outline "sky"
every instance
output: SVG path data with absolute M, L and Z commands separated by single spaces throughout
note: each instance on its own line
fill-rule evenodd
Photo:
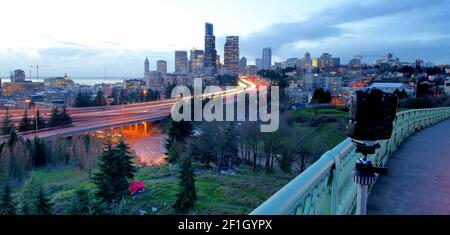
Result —
M 47 65 L 40 68 L 40 76 L 61 76 L 66 72 L 73 77 L 131 77 L 142 77 L 145 57 L 149 57 L 151 69 L 155 69 L 157 59 L 167 60 L 169 72 L 174 70 L 174 50 L 204 49 L 204 22 L 214 23 L 214 33 L 217 38 L 216 47 L 223 60 L 223 46 L 227 35 L 240 35 L 240 56 L 245 56 L 252 65 L 255 57 L 261 57 L 262 48 L 270 46 L 273 51 L 273 61 L 280 61 L 294 57 L 301 58 L 308 50 L 314 58 L 325 52 L 331 53 L 345 63 L 355 55 L 362 55 L 368 63 L 390 52 L 403 61 L 413 61 L 418 58 L 438 64 L 450 64 L 450 0 L 322 0 L 318 1 L 304 0 L 117 0 L 16 0 L 2 2 L 0 12 L 0 77 L 7 77 L 12 70 L 19 68 L 28 72 L 32 64 Z

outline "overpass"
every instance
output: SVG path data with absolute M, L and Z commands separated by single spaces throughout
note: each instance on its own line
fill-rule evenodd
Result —
M 125 105 L 99 107 L 79 108 L 70 108 L 68 110 L 73 120 L 73 125 L 65 128 L 48 129 L 44 129 L 36 133 L 34 131 L 20 134 L 25 138 L 30 139 L 37 137 L 43 139 L 50 139 L 57 136 L 67 137 L 83 133 L 110 128 L 125 126 L 137 123 L 146 122 L 152 122 L 166 119 L 170 115 L 172 106 L 181 99 L 169 99 L 158 101 Z M 257 89 L 257 85 L 243 77 L 239 80 L 239 86 L 233 89 L 224 91 L 202 94 L 201 98 L 211 97 L 211 96 L 223 98 L 240 93 Z M 183 99 L 190 99 L 193 97 L 184 97 Z M 16 118 L 22 113 L 16 113 Z
M 394 130 L 391 138 L 380 142 L 381 147 L 370 158 L 375 166 L 386 166 L 389 158 L 393 160 L 389 165 L 392 176 L 382 176 L 372 189 L 372 194 L 369 198 L 369 214 L 403 214 L 414 213 L 423 214 L 444 212 L 446 214 L 450 213 L 450 208 L 448 196 L 450 156 L 448 152 L 450 144 L 449 135 L 450 121 L 438 123 L 450 118 L 450 108 L 410 110 L 398 113 L 394 125 Z M 250 214 L 255 215 L 347 215 L 355 213 L 357 192 L 357 185 L 352 181 L 351 174 L 356 162 L 362 155 L 355 153 L 355 148 L 349 138 L 327 152 L 313 164 L 257 208 Z M 407 138 L 420 130 L 433 125 L 440 123 L 411 137 L 403 147 L 399 145 Z M 412 176 L 411 169 L 415 173 L 419 171 L 420 175 Z M 443 200 L 445 204 L 439 205 Z

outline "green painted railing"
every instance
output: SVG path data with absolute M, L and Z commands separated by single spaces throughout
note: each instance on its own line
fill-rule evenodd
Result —
M 355 153 L 355 148 L 349 138 L 327 152 L 319 159 L 302 173 L 290 182 L 279 191 L 253 211 L 250 215 L 287 215 L 291 214 L 314 215 L 346 215 L 354 213 L 356 204 L 356 184 L 352 182 L 351 176 L 351 172 L 354 168 L 355 163 L 362 155 Z M 380 141 L 381 148 L 378 149 L 375 154 L 370 156 L 374 165 L 379 166 L 384 166 L 392 152 L 401 144 L 403 140 L 415 132 L 419 130 L 444 120 L 450 118 L 450 108 L 437 108 L 433 109 L 425 109 L 411 110 L 398 113 L 394 125 L 394 130 L 392 136 L 389 140 Z

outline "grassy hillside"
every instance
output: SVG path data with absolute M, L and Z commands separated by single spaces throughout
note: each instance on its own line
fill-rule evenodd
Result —
M 293 127 L 298 136 L 304 139 L 305 146 L 309 149 L 314 158 L 320 157 L 323 153 L 332 148 L 341 142 L 346 138 L 345 129 L 348 119 L 348 112 L 334 108 L 327 108 L 319 109 L 308 108 L 304 109 L 301 109 L 294 112 L 292 114 L 294 120 Z
M 196 214 L 247 214 L 289 182 L 295 175 L 280 174 L 267 176 L 263 171 L 252 172 L 249 168 L 243 166 L 238 168 L 235 175 L 223 175 L 201 167 L 196 167 L 196 183 L 198 198 L 195 208 Z M 128 196 L 127 210 L 131 214 L 138 214 L 140 209 L 148 212 L 145 214 L 152 214 L 152 206 L 159 210 L 154 214 L 173 214 L 176 212 L 171 208 L 175 201 L 175 196 L 179 188 L 178 184 L 177 171 L 172 169 L 166 164 L 161 166 L 140 168 L 136 174 L 135 179 L 141 180 L 145 182 L 147 189 L 140 197 L 134 199 Z M 71 166 L 66 168 L 53 169 L 41 168 L 34 172 L 38 178 L 44 185 L 51 198 L 53 205 L 53 212 L 56 214 L 64 214 L 71 200 L 71 198 L 75 190 L 81 188 L 87 189 L 94 194 L 94 186 L 89 179 L 87 173 L 77 170 Z M 14 191 L 18 193 L 22 187 L 17 187 Z

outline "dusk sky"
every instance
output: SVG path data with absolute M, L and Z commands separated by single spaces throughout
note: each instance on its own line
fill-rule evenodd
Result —
M 75 77 L 90 77 L 103 76 L 105 67 L 108 77 L 143 77 L 143 61 L 148 55 L 153 70 L 158 59 L 166 59 L 169 64 L 169 71 L 173 71 L 174 50 L 204 49 L 204 22 L 214 23 L 214 32 L 217 38 L 216 47 L 222 58 L 225 35 L 240 35 L 240 55 L 248 58 L 250 64 L 254 64 L 254 57 L 260 57 L 263 47 L 272 46 L 274 61 L 280 61 L 292 57 L 301 58 L 307 50 L 315 57 L 327 51 L 340 59 L 345 63 L 356 54 L 366 55 L 366 61 L 370 62 L 378 56 L 391 52 L 402 61 L 413 61 L 418 58 L 438 64 L 450 62 L 450 0 L 341 0 L 302 1 L 298 0 L 154 0 L 137 1 L 89 0 L 57 1 L 47 0 L 33 1 L 16 0 L 2 2 L 0 16 L 0 77 L 8 77 L 10 71 L 19 68 L 28 72 L 30 64 L 51 65 L 40 71 L 42 76 L 57 76 L 66 73 Z

